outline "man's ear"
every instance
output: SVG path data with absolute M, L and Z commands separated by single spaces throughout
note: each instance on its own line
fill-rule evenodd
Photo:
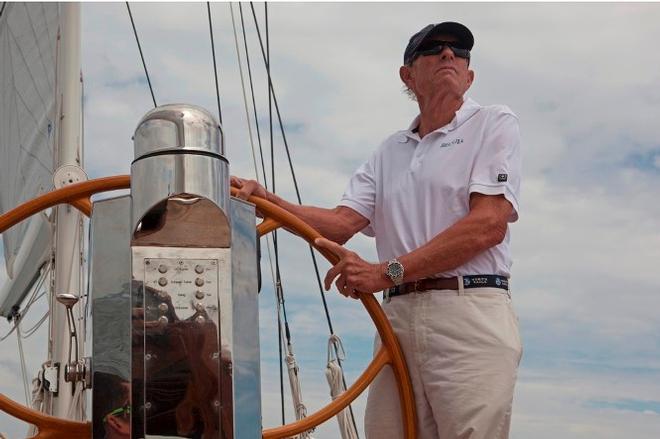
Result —
M 404 65 L 400 67 L 399 71 L 400 79 L 405 83 L 408 88 L 410 88 L 410 84 L 412 80 L 412 72 L 410 67 L 405 65 Z
M 475 77 L 475 72 L 472 70 L 468 70 L 468 79 L 467 88 L 468 90 L 474 81 Z

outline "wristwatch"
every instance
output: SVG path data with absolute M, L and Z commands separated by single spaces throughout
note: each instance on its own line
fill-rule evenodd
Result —
M 386 269 L 385 274 L 391 279 L 395 286 L 398 286 L 402 284 L 404 275 L 404 268 L 402 264 L 396 259 L 391 259 L 393 260 L 388 261 Z

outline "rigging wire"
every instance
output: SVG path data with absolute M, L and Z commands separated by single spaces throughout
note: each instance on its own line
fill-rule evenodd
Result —
M 267 247 L 268 251 L 271 275 L 273 282 L 273 288 L 276 295 L 276 305 L 278 332 L 278 343 L 280 371 L 280 390 L 282 417 L 282 424 L 285 424 L 285 416 L 283 376 L 283 358 L 282 353 L 283 337 L 280 305 L 281 307 L 280 294 L 280 284 L 278 284 L 272 262 L 273 258 L 273 254 L 271 251 L 271 242 L 267 235 Z M 233 3 L 229 3 L 232 21 L 232 25 L 237 56 L 243 96 L 249 139 L 251 147 L 254 168 L 256 177 L 259 182 L 260 179 L 256 159 L 256 155 L 249 110 L 248 109 L 248 102 L 245 87 L 244 75 L 242 65 L 235 20 L 234 16 Z
M 283 342 L 283 337 L 280 319 L 280 307 L 284 308 L 284 293 L 282 289 L 281 275 L 279 265 L 278 234 L 276 230 L 272 232 L 274 258 L 275 260 L 275 269 L 276 283 L 278 286 L 277 295 L 278 305 L 278 336 L 280 340 L 279 354 L 280 358 L 280 376 L 283 376 L 282 346 Z M 275 163 L 273 129 L 272 112 L 272 99 L 270 83 L 270 74 L 269 70 L 270 66 L 268 62 L 267 67 L 268 92 L 269 100 L 269 136 L 270 148 L 272 193 L 276 193 Z M 283 378 L 281 378 L 280 385 L 282 419 L 282 423 L 285 424 Z M 290 335 L 290 327 L 289 329 L 285 311 L 284 310 L 285 328 L 285 332 Z M 264 3 L 265 11 L 264 9 L 266 27 L 268 27 L 267 2 Z M 255 19 L 255 27 L 258 29 L 254 8 L 251 3 L 252 12 Z M 267 59 L 270 61 L 270 53 L 268 49 Z
M 274 254 L 275 266 L 275 274 L 274 278 L 277 304 L 278 334 L 279 345 L 278 346 L 280 373 L 280 400 L 282 424 L 286 424 L 285 417 L 284 384 L 284 350 L 286 346 L 287 352 L 292 352 L 291 333 L 286 310 L 283 287 L 279 265 L 279 254 L 277 242 L 277 231 L 272 232 L 273 248 L 272 255 L 269 248 L 269 256 L 272 260 Z M 249 58 L 249 53 L 243 13 L 241 4 L 239 2 L 239 12 L 246 56 L 246 62 L 248 70 L 253 109 L 258 139 L 262 170 L 264 178 L 264 182 L 267 183 L 267 175 L 265 169 L 262 143 L 261 142 L 253 83 Z M 274 166 L 273 146 L 272 137 L 272 124 L 271 126 L 271 167 Z M 272 190 L 275 191 L 274 180 L 275 182 L 274 168 L 272 168 L 271 180 L 273 183 Z M 255 173 L 259 173 L 258 172 L 255 164 Z M 295 412 L 298 413 L 298 407 Z
M 276 230 L 272 232 L 275 261 L 275 265 L 276 281 L 280 287 L 278 293 L 278 299 L 281 306 L 284 319 L 284 326 L 287 343 L 287 347 L 291 345 L 291 335 L 286 312 L 284 293 L 282 285 L 279 256 L 278 233 Z M 276 192 L 275 162 L 272 111 L 272 86 L 270 78 L 270 47 L 268 38 L 268 51 L 266 57 L 268 61 L 267 68 L 267 77 L 269 89 L 269 121 L 270 141 L 271 163 L 271 173 L 272 190 L 275 194 Z M 259 28 L 257 24 L 256 16 L 253 5 L 250 3 L 255 23 L 255 28 L 257 31 L 257 35 L 259 35 Z M 267 29 L 269 24 L 267 12 L 267 3 L 265 3 L 264 18 L 265 24 Z M 259 38 L 262 53 L 263 55 L 263 46 L 261 42 L 261 38 Z M 284 403 L 282 395 L 282 405 Z
M 271 170 L 272 192 L 275 193 L 275 175 L 274 166 L 273 137 L 271 99 L 275 107 L 276 113 L 293 181 L 298 203 L 302 204 L 300 192 L 291 157 L 289 146 L 287 141 L 280 111 L 272 80 L 271 73 L 269 37 L 267 6 L 265 3 L 265 26 L 266 50 L 264 50 L 264 46 L 253 2 L 250 2 L 251 9 L 260 45 L 262 56 L 265 64 L 267 75 L 269 95 L 269 102 L 271 142 Z M 317 261 L 314 251 L 311 245 L 309 247 L 312 260 L 329 331 L 331 335 L 335 334 L 326 298 L 324 293 Z M 279 263 L 276 232 L 273 232 L 274 238 L 276 267 L 276 271 L 279 281 Z M 343 373 L 343 366 L 338 352 L 336 352 L 339 366 L 342 370 L 342 380 L 346 389 L 347 387 L 345 377 Z M 351 420 L 356 431 L 357 427 L 352 407 L 352 405 L 349 405 Z
M 22 339 L 26 339 L 30 337 L 38 331 L 38 330 L 43 324 L 46 320 L 50 313 L 48 310 L 41 318 L 33 327 L 26 331 L 22 332 Z
M 32 292 L 26 303 L 21 313 L 16 309 L 15 315 L 27 315 L 28 312 L 31 306 L 35 303 L 42 297 L 46 295 L 46 291 L 41 292 L 41 294 L 38 294 L 42 287 L 52 267 L 50 263 L 51 262 L 47 262 L 42 269 L 43 270 L 40 276 L 35 285 L 32 289 Z M 14 320 L 14 324 L 10 330 L 4 335 L 0 338 L 0 342 L 6 340 L 17 328 L 17 322 L 18 321 Z M 32 331 L 33 327 L 28 331 Z
M 246 66 L 247 66 L 251 97 L 252 103 L 258 143 L 261 161 L 262 171 L 264 178 L 264 187 L 268 190 L 268 182 L 265 168 L 262 144 L 258 119 L 255 96 L 253 82 L 250 60 L 244 21 L 244 17 L 241 4 L 239 1 L 239 10 L 244 46 L 246 57 Z
M 126 4 L 130 20 L 137 44 L 142 62 L 148 84 L 150 91 L 154 107 L 157 107 L 156 99 L 154 93 L 150 78 L 146 64 L 138 35 L 136 28 L 131 11 L 130 6 L 128 1 L 125 1 Z
M 250 4 L 260 45 L 262 56 L 266 67 L 269 90 L 269 94 L 271 94 L 276 113 L 281 134 L 287 156 L 297 198 L 299 203 L 301 202 L 299 187 L 293 166 L 287 139 L 283 124 L 282 119 L 271 76 L 269 56 L 267 58 L 263 42 L 254 7 L 252 1 Z
M 232 21 L 232 25 L 234 33 L 234 39 L 239 71 L 239 75 L 241 80 L 241 86 L 244 104 L 245 113 L 248 127 L 248 136 L 252 151 L 253 165 L 254 165 L 257 181 L 259 177 L 257 169 L 256 156 L 252 128 L 248 106 L 242 63 L 238 40 L 238 34 L 237 34 L 233 8 L 233 2 L 229 3 Z
M 30 395 L 28 382 L 27 377 L 27 370 L 21 335 L 20 325 L 22 318 L 22 314 L 16 314 L 16 329 L 17 339 L 19 350 L 20 362 L 25 396 L 26 406 L 30 407 Z
M 0 8 L 0 17 L 1 17 L 3 13 L 7 2 L 3 2 L 1 7 Z
M 221 108 L 219 87 L 218 78 L 218 74 L 216 58 L 212 20 L 210 5 L 210 2 L 207 2 L 207 7 L 209 26 L 210 37 L 213 63 L 215 83 L 216 96 L 218 111 L 218 116 L 220 125 L 222 131 L 222 113 Z
M 14 324 L 10 330 L 4 335 L 1 337 L 0 338 L 0 342 L 1 342 L 7 339 L 16 329 L 16 325 L 14 322 Z
M 269 36 L 268 3 L 264 1 L 264 17 L 266 33 L 266 56 L 268 63 L 266 67 L 267 73 L 267 84 L 266 84 L 268 95 L 269 128 L 269 141 L 271 156 L 271 173 L 273 177 L 273 191 L 275 190 L 274 185 L 274 149 L 273 125 L 272 102 L 272 95 L 270 85 L 270 43 Z M 255 19 L 255 26 L 256 24 L 256 17 Z

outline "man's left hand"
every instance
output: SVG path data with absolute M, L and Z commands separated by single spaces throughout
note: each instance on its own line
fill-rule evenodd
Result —
M 340 258 L 339 262 L 330 269 L 327 273 L 324 282 L 325 290 L 329 290 L 333 280 L 336 278 L 335 285 L 340 293 L 346 297 L 359 298 L 358 293 L 373 293 L 389 287 L 391 283 L 385 277 L 385 269 L 383 264 L 375 264 L 369 263 L 364 260 L 355 253 L 334 242 L 324 238 L 317 238 L 314 243 L 316 247 L 328 250 L 336 254 Z

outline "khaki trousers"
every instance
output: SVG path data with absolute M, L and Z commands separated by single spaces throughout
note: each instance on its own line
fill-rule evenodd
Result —
M 517 318 L 513 310 L 510 294 L 504 290 L 493 288 L 476 288 L 460 291 L 444 290 L 410 294 L 393 298 L 382 305 L 398 337 L 406 359 L 412 381 L 417 413 L 417 439 L 508 439 L 514 387 L 522 351 Z M 391 368 L 387 365 L 379 374 L 369 388 L 365 420 L 366 439 L 403 439 L 403 432 L 398 392 Z M 375 345 L 376 351 L 381 345 L 377 335 Z

